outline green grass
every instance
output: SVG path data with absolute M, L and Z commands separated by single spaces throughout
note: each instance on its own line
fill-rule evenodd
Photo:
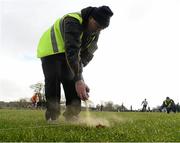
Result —
M 44 119 L 44 111 L 40 110 L 14 110 L 0 109 L 0 142 L 9 142 L 13 141 L 20 142 L 24 141 L 37 142 L 75 142 L 96 142 L 121 142 L 119 141 L 127 142 L 125 141 L 132 142 L 147 142 L 162 142 L 167 141 L 180 142 L 180 113 L 173 114 L 159 113 L 123 112 L 90 112 L 89 115 L 90 118 L 87 118 L 87 113 L 83 111 L 80 115 L 81 122 L 76 124 L 72 123 L 66 123 L 61 115 L 58 124 L 47 124 Z M 104 128 L 95 128 L 100 123 L 107 126 Z

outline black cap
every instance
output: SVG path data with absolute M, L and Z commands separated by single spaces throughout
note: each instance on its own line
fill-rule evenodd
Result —
M 113 14 L 113 13 L 109 7 L 107 6 L 103 6 L 99 7 L 95 7 L 94 10 L 93 10 L 91 15 L 95 20 L 98 24 L 104 28 L 108 27 L 108 26 L 110 22 L 110 18 Z

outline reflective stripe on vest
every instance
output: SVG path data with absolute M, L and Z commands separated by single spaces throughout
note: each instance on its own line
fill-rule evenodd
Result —
M 53 26 L 46 31 L 41 38 L 39 42 L 39 44 L 37 50 L 37 57 L 39 58 L 55 54 L 59 53 L 63 53 L 65 52 L 64 43 L 63 36 L 64 38 L 63 23 L 63 19 L 68 16 L 75 18 L 82 24 L 82 18 L 80 14 L 81 13 L 71 13 L 64 16 L 64 17 L 60 19 L 60 18 L 55 22 Z M 80 38 L 82 38 L 83 33 L 81 33 Z
M 54 28 L 54 24 L 51 28 L 51 40 L 54 53 L 57 53 L 59 51 L 58 48 L 58 47 L 55 35 Z

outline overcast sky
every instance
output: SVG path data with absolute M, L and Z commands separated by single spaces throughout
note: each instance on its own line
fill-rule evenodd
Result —
M 130 109 L 130 105 L 137 109 L 141 107 L 141 103 L 144 98 L 148 100 L 150 108 L 161 104 L 167 95 L 174 99 L 176 103 L 180 101 L 179 95 L 180 93 L 180 8 L 180 1 L 178 0 L 92 0 L 28 0 L 0 0 L 0 101 L 13 101 L 22 98 L 29 98 L 33 95 L 33 90 L 29 88 L 30 85 L 44 80 L 40 60 L 36 58 L 36 50 L 38 42 L 42 33 L 54 23 L 56 19 L 69 12 L 74 12 L 79 11 L 83 8 L 89 6 L 95 6 L 108 5 L 114 13 L 109 27 L 101 32 L 100 38 L 98 44 L 99 49 L 97 51 L 94 58 L 89 65 L 85 68 L 83 73 L 85 81 L 90 86 L 90 99 L 96 104 L 108 101 L 112 101 L 116 104 L 123 104 Z

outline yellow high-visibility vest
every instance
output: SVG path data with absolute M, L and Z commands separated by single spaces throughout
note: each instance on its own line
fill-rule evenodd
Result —
M 68 16 L 75 18 L 82 24 L 82 20 L 83 21 L 80 13 L 69 13 L 63 17 L 58 19 L 51 28 L 50 28 L 44 33 L 40 39 L 37 50 L 37 57 L 40 58 L 55 54 L 62 53 L 66 52 L 65 51 L 63 36 L 63 31 L 62 22 L 65 17 Z M 81 39 L 82 37 L 82 32 L 80 37 Z

